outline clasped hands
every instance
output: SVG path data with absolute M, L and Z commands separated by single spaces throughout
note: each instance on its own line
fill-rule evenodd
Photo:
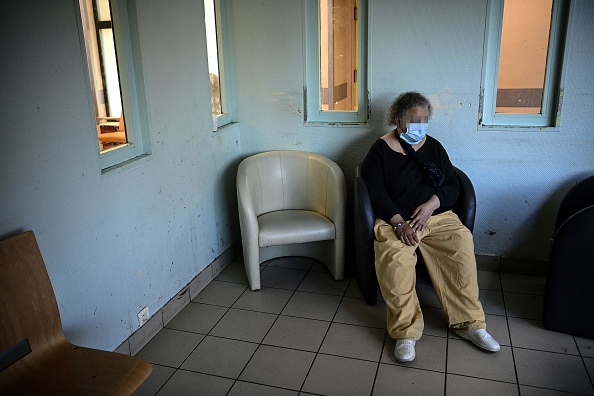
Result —
M 399 240 L 403 243 L 409 246 L 415 246 L 419 243 L 419 239 L 417 233 L 423 231 L 429 219 L 433 213 L 440 205 L 439 198 L 434 194 L 429 200 L 417 207 L 413 213 L 411 218 L 408 222 L 404 221 L 400 215 L 397 215 L 392 218 L 392 224 L 402 222 L 400 226 L 395 228 L 395 232 Z

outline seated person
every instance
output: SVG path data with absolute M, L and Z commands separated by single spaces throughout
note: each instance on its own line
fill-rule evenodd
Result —
M 387 122 L 397 127 L 375 141 L 363 162 L 362 171 L 377 218 L 374 227 L 375 269 L 382 294 L 387 306 L 387 330 L 396 343 L 394 358 L 401 362 L 411 362 L 415 357 L 415 343 L 421 338 L 424 326 L 423 318 L 416 292 L 416 248 L 420 249 L 432 282 L 445 313 L 450 329 L 463 338 L 488 351 L 497 352 L 501 346 L 486 330 L 485 315 L 480 301 L 472 234 L 450 208 L 457 200 L 459 192 L 458 178 L 443 146 L 433 137 L 426 135 L 431 109 L 430 102 L 418 92 L 408 92 L 398 96 L 387 112 Z M 429 161 L 431 172 L 422 169 Z

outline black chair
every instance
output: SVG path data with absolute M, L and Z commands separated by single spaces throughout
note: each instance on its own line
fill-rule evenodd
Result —
M 361 164 L 359 164 L 355 171 L 354 194 L 354 212 L 355 250 L 355 274 L 359 287 L 368 305 L 375 305 L 377 301 L 378 282 L 376 277 L 374 261 L 374 237 L 373 228 L 376 218 L 370 199 L 366 183 L 361 175 Z M 460 192 L 459 197 L 452 209 L 459 217 L 462 223 L 472 232 L 473 230 L 476 212 L 476 200 L 475 191 L 471 182 L 467 175 L 458 168 L 454 168 L 460 183 Z M 417 250 L 418 254 L 417 270 L 426 268 L 421 255 Z
M 594 339 L 594 289 L 591 284 L 594 279 L 594 259 L 592 248 L 594 244 L 594 175 L 578 183 L 567 192 L 560 205 L 556 220 L 549 260 L 549 266 L 543 306 L 543 324 L 547 329 L 587 338 Z

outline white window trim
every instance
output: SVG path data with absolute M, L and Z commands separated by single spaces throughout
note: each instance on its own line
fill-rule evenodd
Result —
M 219 68 L 219 80 L 221 95 L 221 106 L 223 114 L 214 118 L 218 127 L 230 124 L 238 121 L 237 116 L 235 98 L 235 75 L 233 57 L 233 35 L 231 13 L 231 2 L 224 0 L 214 0 L 217 40 L 217 45 Z
M 562 74 L 565 57 L 564 50 L 568 37 L 569 30 L 567 26 L 569 11 L 569 0 L 554 0 L 548 52 L 543 95 L 543 114 L 495 114 L 495 107 L 497 92 L 499 60 L 503 16 L 504 0 L 488 0 L 487 11 L 481 92 L 479 115 L 479 129 L 492 129 L 511 128 L 515 130 L 537 129 L 542 130 L 554 130 L 558 128 L 560 121 L 560 109 L 563 95 Z
M 369 118 L 369 107 L 367 77 L 367 54 L 368 9 L 367 0 L 359 0 L 358 13 L 359 26 L 358 39 L 358 56 L 359 62 L 357 74 L 358 88 L 358 111 L 321 111 L 320 106 L 320 36 L 319 0 L 304 0 L 304 57 L 305 61 L 304 70 L 304 92 L 305 124 L 314 124 L 366 125 Z

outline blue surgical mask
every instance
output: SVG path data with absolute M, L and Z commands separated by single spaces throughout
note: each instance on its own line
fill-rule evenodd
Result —
M 428 123 L 411 123 L 407 125 L 407 130 L 405 133 L 401 133 L 400 136 L 403 140 L 412 145 L 419 144 L 427 133 Z

